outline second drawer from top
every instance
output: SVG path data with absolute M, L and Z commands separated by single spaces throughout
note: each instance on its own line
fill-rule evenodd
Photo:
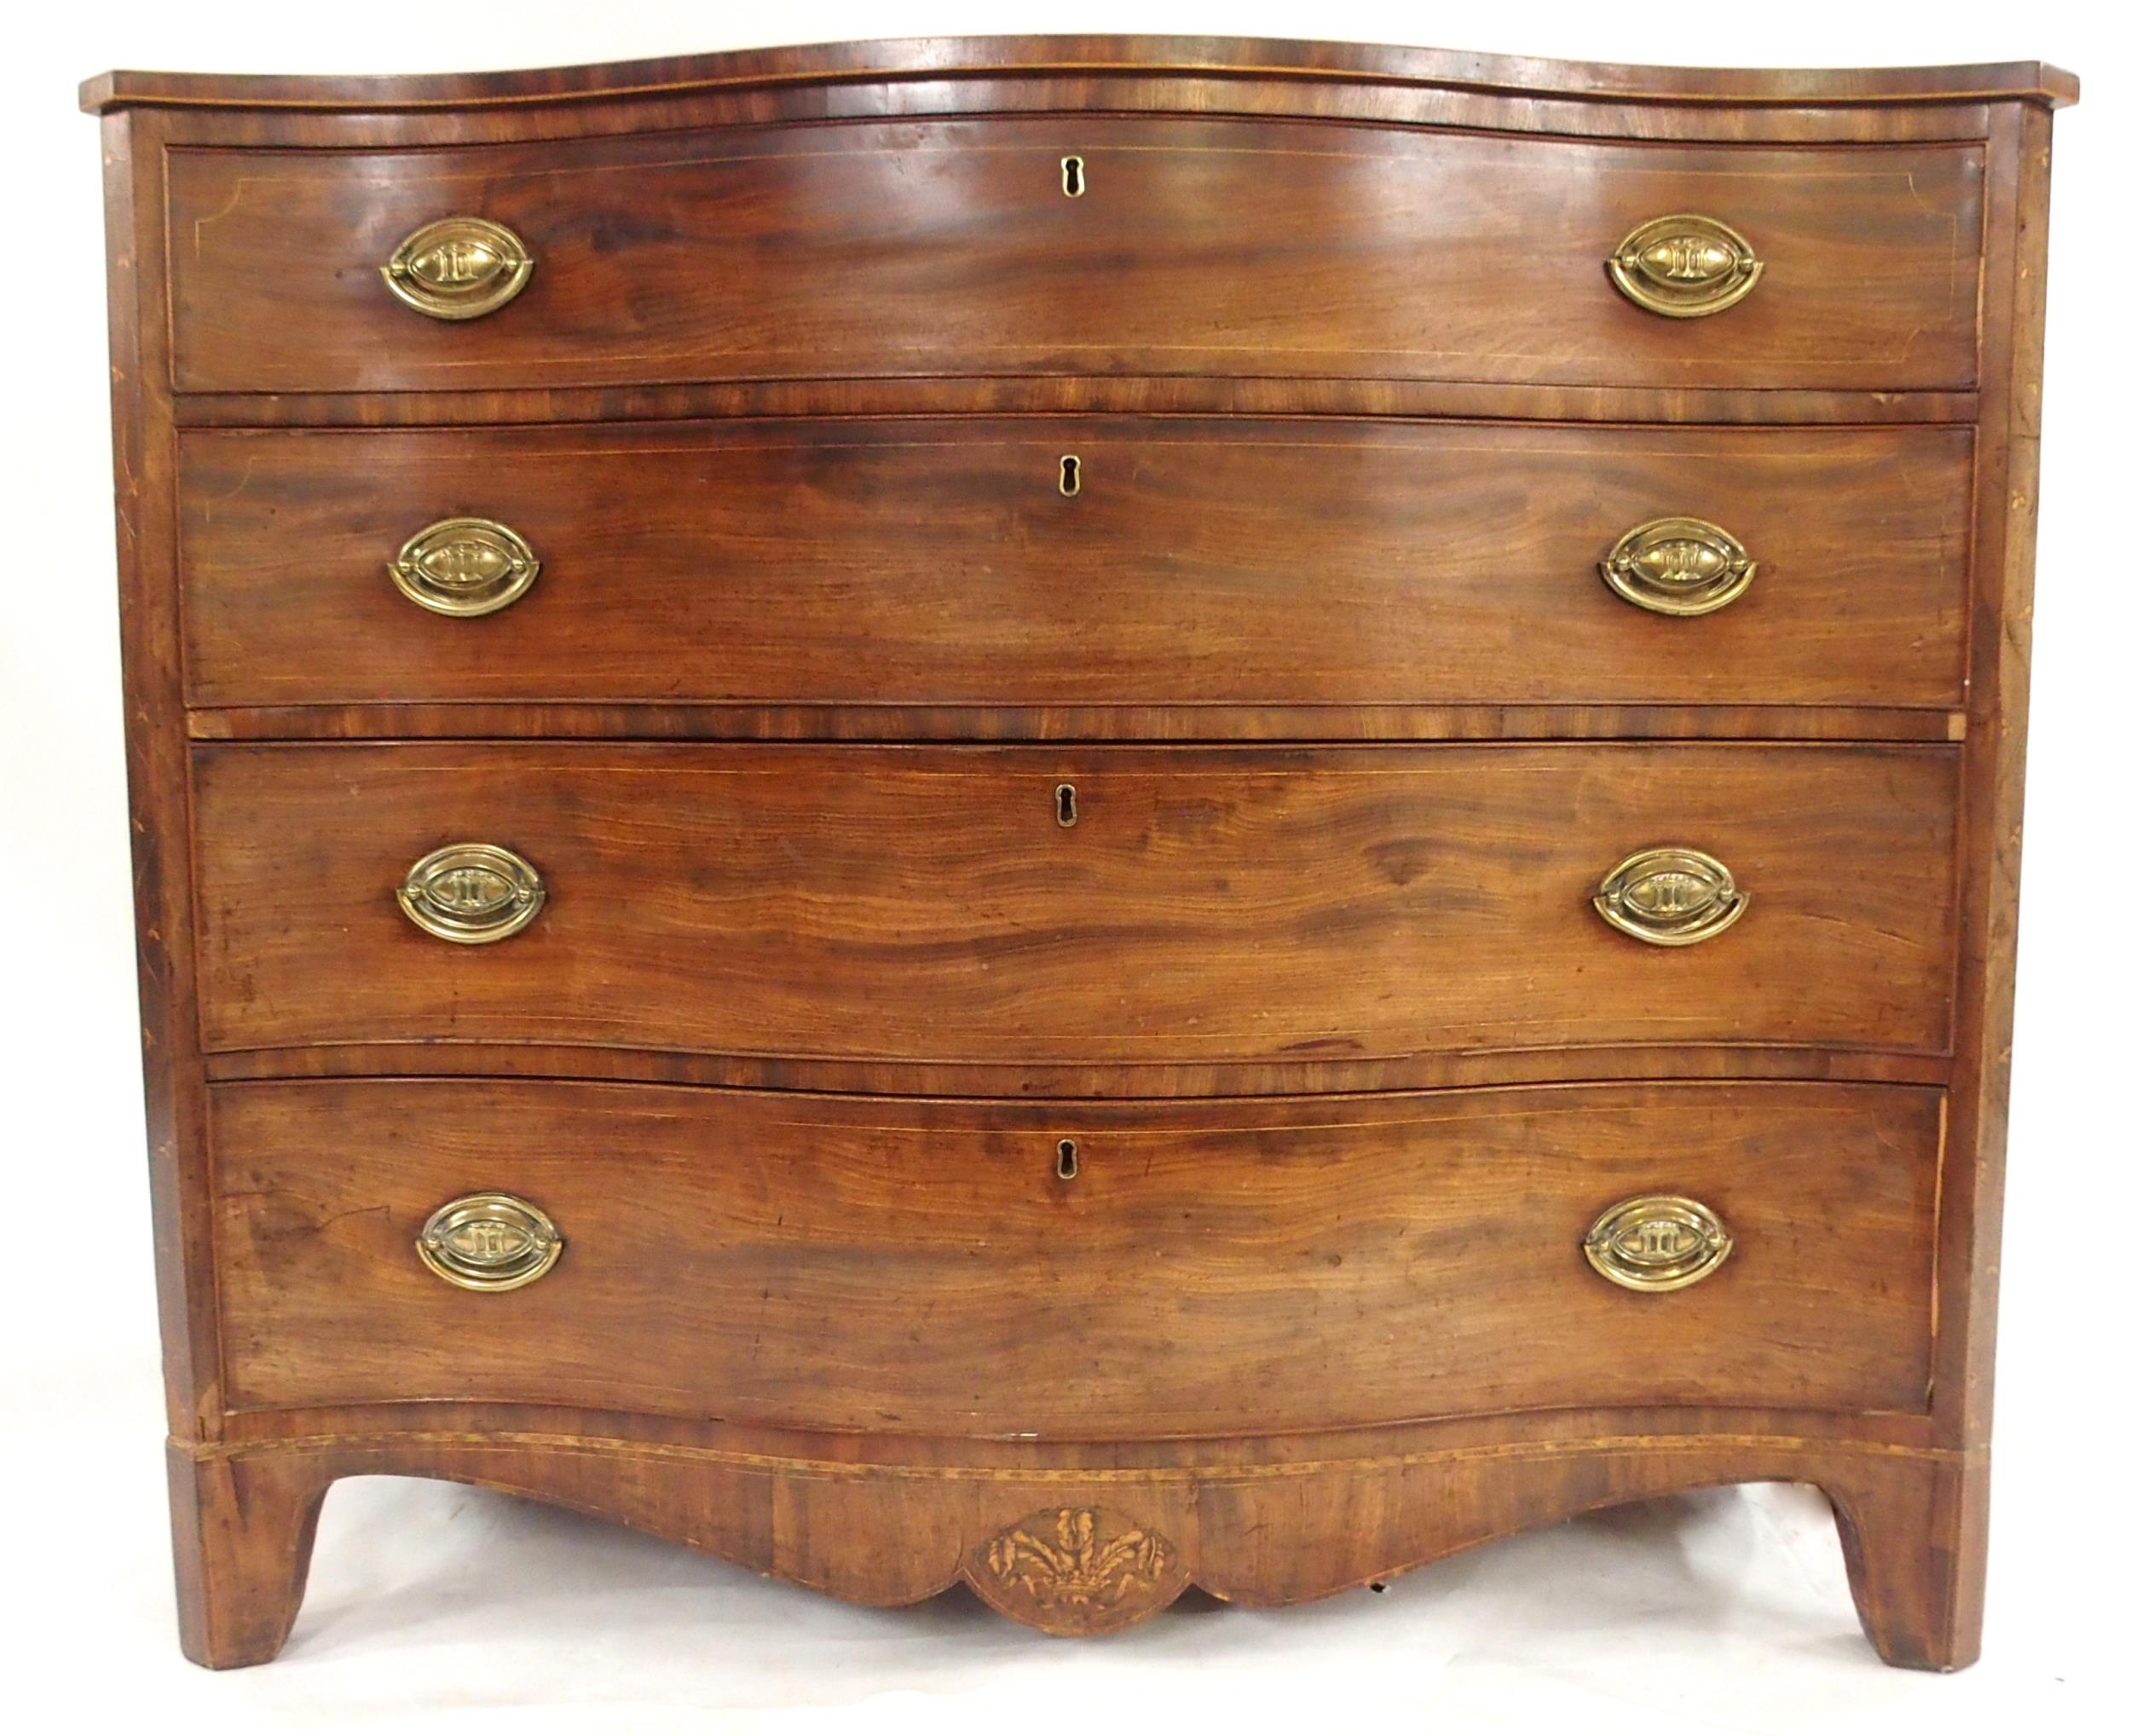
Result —
M 189 432 L 181 447 L 188 696 L 196 707 L 488 701 L 1015 707 L 1709 704 L 1955 707 L 1962 703 L 1972 435 L 1966 428 L 1610 428 L 1314 420 L 1024 417 L 380 432 Z

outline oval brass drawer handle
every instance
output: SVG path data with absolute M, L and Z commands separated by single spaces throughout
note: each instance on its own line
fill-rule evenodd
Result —
M 539 873 L 527 859 L 504 847 L 482 843 L 462 843 L 446 846 L 422 857 L 409 868 L 396 892 L 398 904 L 409 920 L 429 934 L 461 945 L 497 942 L 519 931 L 533 920 L 543 906 L 546 892 Z
M 1590 1226 L 1582 1246 L 1591 1266 L 1611 1283 L 1640 1292 L 1663 1292 L 1687 1288 L 1709 1277 L 1729 1258 L 1734 1244 L 1727 1228 L 1713 1210 L 1695 1200 L 1678 1196 L 1644 1195 L 1625 1199 L 1607 1209 Z
M 532 1203 L 511 1193 L 492 1192 L 465 1196 L 439 1207 L 427 1220 L 415 1243 L 422 1262 L 439 1277 L 462 1289 L 487 1292 L 511 1290 L 533 1283 L 552 1268 L 562 1255 L 563 1242 L 551 1218 Z
M 1655 519 L 1636 526 L 1620 538 L 1598 567 L 1607 584 L 1620 597 L 1639 608 L 1661 614 L 1685 617 L 1710 614 L 1738 600 L 1750 586 L 1759 568 L 1741 543 L 1720 527 L 1701 518 L 1680 516 Z
M 1599 915 L 1613 927 L 1647 943 L 1671 947 L 1692 945 L 1717 937 L 1735 924 L 1746 910 L 1751 896 L 1738 888 L 1730 871 L 1715 857 L 1690 847 L 1668 846 L 1639 851 L 1623 861 L 1605 878 L 1592 902 Z
M 523 594 L 539 575 L 541 565 L 523 538 L 500 522 L 479 517 L 455 517 L 433 522 L 408 539 L 386 569 L 400 592 L 423 608 L 442 614 L 464 618 L 484 615 L 505 608 Z
M 1615 287 L 1637 306 L 1668 318 L 1693 318 L 1715 314 L 1735 305 L 1753 291 L 1764 267 L 1742 234 L 1712 217 L 1679 212 L 1655 218 L 1637 226 L 1617 247 L 1607 267 Z
M 431 318 L 446 320 L 469 320 L 493 313 L 517 297 L 529 280 L 534 263 L 524 242 L 505 226 L 476 216 L 456 215 L 424 224 L 405 238 L 380 269 L 387 287 L 403 303 Z

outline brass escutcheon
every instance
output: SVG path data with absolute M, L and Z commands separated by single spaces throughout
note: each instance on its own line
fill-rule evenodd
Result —
M 1591 1266 L 1610 1282 L 1632 1290 L 1655 1293 L 1685 1289 L 1709 1277 L 1728 1259 L 1735 1245 L 1724 1223 L 1711 1208 L 1694 1200 L 1679 1196 L 1643 1195 L 1624 1200 L 1606 1209 L 1591 1225 L 1581 1245 Z
M 415 1243 L 418 1254 L 428 1269 L 459 1288 L 479 1292 L 499 1292 L 518 1289 L 540 1278 L 553 1267 L 563 1254 L 563 1242 L 550 1217 L 527 1200 L 505 1192 L 485 1192 L 459 1197 L 438 1208 L 427 1220 Z
M 1086 164 L 1083 158 L 1077 154 L 1070 154 L 1061 159 L 1060 164 L 1062 192 L 1067 198 L 1078 198 L 1084 194 L 1087 186 Z
M 1606 263 L 1614 286 L 1638 307 L 1668 318 L 1695 318 L 1714 314 L 1734 306 L 1753 290 L 1764 268 L 1743 235 L 1717 219 L 1689 213 L 1677 213 L 1653 219 L 1632 229 Z
M 1605 878 L 1592 901 L 1598 914 L 1614 928 L 1648 943 L 1668 948 L 1698 944 L 1724 932 L 1740 919 L 1750 901 L 1724 863 L 1707 853 L 1683 846 L 1666 846 L 1639 851 L 1623 861 Z
M 1650 520 L 1626 532 L 1598 566 L 1603 578 L 1617 595 L 1637 607 L 1660 614 L 1683 617 L 1705 615 L 1739 600 L 1752 583 L 1759 568 L 1738 539 L 1708 521 L 1689 516 Z
M 465 619 L 483 615 L 502 609 L 524 594 L 539 575 L 541 565 L 523 538 L 501 522 L 480 517 L 454 517 L 431 523 L 407 541 L 386 568 L 395 585 L 413 602 L 436 613 Z
M 425 223 L 405 238 L 380 269 L 386 285 L 399 300 L 427 316 L 442 320 L 466 320 L 491 314 L 517 297 L 529 280 L 534 263 L 523 241 L 505 226 L 479 216 L 459 215 Z
M 401 909 L 415 926 L 434 937 L 459 944 L 482 944 L 499 941 L 518 932 L 534 920 L 546 902 L 546 890 L 539 872 L 524 857 L 502 846 L 482 843 L 461 843 L 445 846 L 420 858 L 408 870 L 396 894 Z

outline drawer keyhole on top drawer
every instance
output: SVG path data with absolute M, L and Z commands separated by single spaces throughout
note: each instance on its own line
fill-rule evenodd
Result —
M 1071 783 L 1060 783 L 1055 788 L 1055 806 L 1057 822 L 1061 828 L 1071 828 L 1076 825 L 1078 817 L 1076 787 Z
M 1070 1139 L 1059 1140 L 1056 1150 L 1055 1174 L 1060 1180 L 1070 1181 L 1075 1179 L 1078 1172 L 1079 1162 L 1076 1142 Z
M 1084 159 L 1077 154 L 1065 156 L 1061 160 L 1061 176 L 1063 192 L 1069 198 L 1081 197 L 1086 190 L 1086 172 Z
M 1082 474 L 1082 461 L 1077 455 L 1068 454 L 1061 456 L 1059 462 L 1059 489 L 1061 495 L 1070 498 L 1077 496 L 1081 491 Z

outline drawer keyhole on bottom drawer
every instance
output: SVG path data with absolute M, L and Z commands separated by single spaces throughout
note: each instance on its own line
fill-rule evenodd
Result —
M 1078 1173 L 1079 1162 L 1076 1142 L 1069 1138 L 1057 1142 L 1055 1171 L 1060 1180 L 1069 1181 L 1074 1179 Z
M 1076 154 L 1065 156 L 1060 162 L 1062 187 L 1065 196 L 1074 199 L 1082 196 L 1086 189 L 1086 170 L 1084 159 Z
M 1055 792 L 1055 807 L 1057 823 L 1063 828 L 1071 828 L 1076 825 L 1078 816 L 1076 790 L 1073 784 L 1067 782 L 1057 785 Z
M 1060 458 L 1059 486 L 1060 493 L 1067 498 L 1077 497 L 1081 491 L 1082 477 L 1082 461 L 1077 455 L 1066 454 Z

